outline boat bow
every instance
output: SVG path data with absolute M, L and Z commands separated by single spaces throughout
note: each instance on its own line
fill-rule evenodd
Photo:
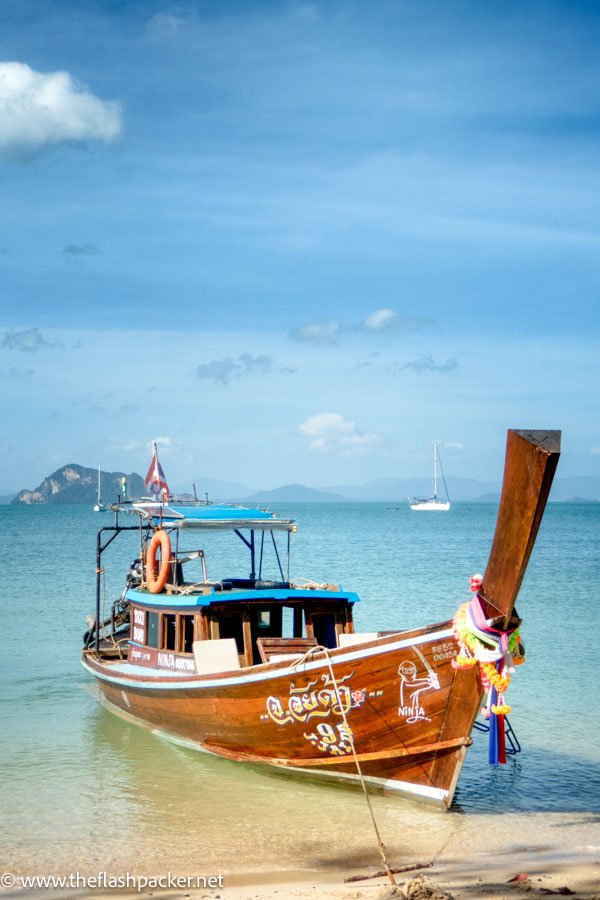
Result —
M 561 432 L 554 430 L 534 431 L 508 430 L 503 486 L 493 542 L 480 593 L 486 617 L 499 620 L 503 628 L 508 625 L 536 538 L 559 458 Z

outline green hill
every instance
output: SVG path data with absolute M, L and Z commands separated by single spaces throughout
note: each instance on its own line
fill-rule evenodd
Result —
M 33 505 L 50 504 L 86 504 L 93 505 L 97 499 L 98 473 L 96 469 L 88 468 L 75 464 L 67 464 L 44 479 L 40 485 L 33 490 L 23 489 L 11 502 L 15 504 Z M 144 481 L 137 473 L 126 474 L 121 472 L 101 472 L 101 484 L 102 502 L 107 503 L 116 502 L 118 494 L 122 493 L 121 478 L 126 476 L 128 498 L 140 497 L 144 492 Z

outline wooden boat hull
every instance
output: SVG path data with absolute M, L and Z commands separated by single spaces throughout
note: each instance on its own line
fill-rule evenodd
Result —
M 146 645 L 135 650 L 140 665 L 102 655 L 99 629 L 94 647 L 86 640 L 82 664 L 97 680 L 105 702 L 115 710 L 173 738 L 228 759 L 273 766 L 283 770 L 346 781 L 358 780 L 357 759 L 367 783 L 373 789 L 410 795 L 446 807 L 450 806 L 483 693 L 478 667 L 454 668 L 452 663 L 459 649 L 448 622 L 409 632 L 401 632 L 328 651 L 318 648 L 300 659 L 260 664 L 211 675 L 198 675 L 193 655 L 171 654 L 172 669 L 163 667 L 160 652 Z M 509 431 L 503 488 L 493 545 L 478 597 L 492 629 L 507 629 L 544 510 L 560 451 L 560 433 L 553 431 Z M 100 541 L 98 537 L 97 623 L 100 619 Z M 243 619 L 242 637 L 253 639 L 250 615 Z M 199 643 L 222 639 L 218 630 L 214 633 L 206 631 Z M 343 634 L 348 637 L 351 620 L 345 615 Z M 247 660 L 257 659 L 248 649 Z M 311 613 L 311 640 L 315 639 Z
M 450 665 L 458 650 L 448 622 L 419 632 L 400 633 L 356 646 L 329 651 L 331 663 L 322 655 L 293 666 L 290 662 L 255 666 L 244 671 L 208 676 L 147 675 L 126 663 L 102 663 L 91 657 L 84 658 L 84 666 L 97 678 L 104 700 L 117 710 L 175 738 L 225 758 L 248 763 L 261 763 L 317 777 L 357 781 L 357 767 L 344 721 L 352 728 L 354 746 L 365 779 L 372 789 L 410 795 L 448 807 L 451 802 L 480 699 L 480 685 L 474 671 L 456 670 Z

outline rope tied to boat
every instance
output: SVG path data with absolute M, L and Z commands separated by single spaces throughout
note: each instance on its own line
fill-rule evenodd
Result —
M 379 830 L 358 757 L 355 747 L 353 732 L 348 722 L 345 706 L 340 695 L 338 682 L 334 670 L 331 657 L 328 649 L 321 645 L 309 649 L 304 655 L 293 663 L 294 668 L 303 664 L 312 656 L 319 653 L 324 655 L 334 689 L 336 700 L 339 707 L 347 734 L 359 778 L 369 810 L 370 815 L 378 843 L 379 850 L 385 871 L 388 878 L 394 887 L 398 886 L 388 861 L 385 849 Z
M 321 583 L 305 577 L 297 577 L 290 582 L 290 588 L 297 590 L 331 591 L 338 588 L 337 585 L 327 582 Z
M 516 666 L 525 662 L 525 652 L 520 636 L 520 619 L 515 615 L 507 628 L 498 628 L 494 619 L 485 618 L 482 594 L 482 576 L 478 574 L 470 578 L 470 590 L 474 595 L 472 599 L 459 607 L 453 621 L 453 631 L 460 648 L 459 653 L 451 665 L 456 669 L 466 669 L 478 666 L 483 688 L 486 694 L 486 702 L 481 711 L 490 724 L 489 763 L 493 765 L 506 763 L 505 723 L 503 718 L 512 711 L 504 698 Z

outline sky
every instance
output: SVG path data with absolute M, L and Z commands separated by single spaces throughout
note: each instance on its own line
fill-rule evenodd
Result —
M 439 441 L 447 475 L 500 481 L 506 428 L 561 428 L 564 452 L 558 475 L 600 475 L 600 5 L 580 2 L 381 0 L 166 2 L 151 0 L 12 0 L 0 13 L 0 491 L 34 487 L 53 470 L 69 462 L 144 474 L 155 439 L 170 483 L 217 478 L 265 489 L 292 482 L 321 486 L 430 474 L 432 441 Z

